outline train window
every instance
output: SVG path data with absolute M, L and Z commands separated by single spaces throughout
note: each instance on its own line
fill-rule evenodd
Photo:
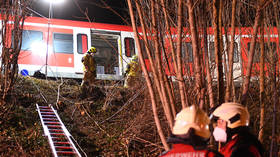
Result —
M 83 54 L 83 53 L 87 52 L 88 46 L 88 36 L 85 34 L 77 34 L 77 50 L 79 54 Z
M 53 40 L 54 52 L 59 53 L 63 53 L 72 54 L 73 52 L 73 34 L 68 34 L 54 33 Z
M 133 57 L 131 56 L 135 55 L 135 48 L 134 39 L 132 38 L 127 38 L 127 36 L 124 40 L 125 44 L 125 55 L 128 57 Z
M 274 58 L 278 58 L 277 52 L 276 51 L 276 44 L 275 42 L 271 42 L 269 43 L 264 43 L 264 50 L 265 54 L 269 54 L 269 52 L 272 52 L 273 54 L 273 56 L 277 56 L 277 57 Z M 256 42 L 255 48 L 255 52 L 254 56 L 253 63 L 259 63 L 260 61 L 260 57 L 261 53 L 260 44 L 259 42 Z M 251 45 L 250 41 L 247 45 L 248 47 L 248 53 L 249 55 L 250 47 L 250 43 Z M 269 62 L 268 61 L 267 57 L 269 56 L 265 56 L 265 62 Z
M 190 63 L 194 62 L 193 61 L 193 56 L 192 47 L 192 43 L 190 42 L 184 42 L 182 45 L 182 58 L 186 61 Z
M 43 40 L 43 33 L 39 31 L 29 30 L 23 30 L 22 35 L 22 43 L 21 50 L 31 50 L 32 48 L 33 43 L 39 42 Z

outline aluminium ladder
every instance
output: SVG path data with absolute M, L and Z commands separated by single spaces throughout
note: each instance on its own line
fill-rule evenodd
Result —
M 40 106 L 36 104 L 37 109 L 43 128 L 45 136 L 47 136 L 51 148 L 54 156 L 56 157 L 65 156 L 75 156 L 81 157 L 81 156 L 71 139 L 71 135 L 66 128 L 60 118 L 56 111 L 52 106 Z

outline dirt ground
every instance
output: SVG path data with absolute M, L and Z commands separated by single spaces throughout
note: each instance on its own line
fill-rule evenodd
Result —
M 41 124 L 36 108 L 36 103 L 40 105 L 45 105 L 52 104 L 57 111 L 65 125 L 76 141 L 82 155 L 89 156 L 158 156 L 163 150 L 154 123 L 148 94 L 143 85 L 132 89 L 126 89 L 122 87 L 122 82 L 111 82 L 99 81 L 97 86 L 92 87 L 88 87 L 87 92 L 81 92 L 80 83 L 78 80 L 65 79 L 63 80 L 47 80 L 24 77 L 19 77 L 15 89 L 8 99 L 8 109 L 2 109 L 7 111 L 0 120 L 0 156 L 51 156 L 51 150 L 48 143 L 47 138 L 43 136 L 43 132 Z
M 80 81 L 69 79 L 58 80 L 52 79 L 46 80 L 27 77 L 19 77 L 14 87 L 13 93 L 8 97 L 6 105 L 0 107 L 0 156 L 6 157 L 15 156 L 51 156 L 51 150 L 48 143 L 47 138 L 43 136 L 43 132 L 41 124 L 36 108 L 36 103 L 40 105 L 46 105 L 51 104 L 55 108 L 66 127 L 76 141 L 76 146 L 79 147 L 80 153 L 84 156 L 158 156 L 163 150 L 155 125 L 149 95 L 145 83 L 142 82 L 131 89 L 122 88 L 123 82 L 101 81 L 97 82 L 95 87 L 90 87 L 83 93 L 80 87 Z M 253 132 L 257 135 L 259 128 L 259 117 L 258 92 L 251 91 L 248 108 L 251 115 L 251 120 L 250 125 Z M 270 101 L 266 103 L 266 109 L 264 145 L 267 151 L 269 150 L 271 139 L 272 113 L 272 102 Z M 170 133 L 165 122 L 162 109 L 159 106 L 159 113 L 162 123 L 163 128 L 167 137 Z M 272 97 L 268 95 L 267 100 L 272 100 Z

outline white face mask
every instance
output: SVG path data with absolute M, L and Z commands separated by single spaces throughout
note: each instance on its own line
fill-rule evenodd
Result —
M 227 138 L 227 134 L 225 130 L 221 128 L 217 127 L 216 126 L 213 132 L 213 135 L 216 141 L 221 142 L 226 142 Z

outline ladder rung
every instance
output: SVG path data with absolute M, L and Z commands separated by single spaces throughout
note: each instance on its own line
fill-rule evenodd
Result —
M 44 109 L 52 109 L 48 106 L 37 106 L 41 109 L 41 108 Z
M 56 118 L 56 115 L 42 115 L 42 118 Z
M 55 146 L 56 149 L 71 149 L 72 150 L 74 148 L 67 146 Z
M 64 137 L 52 137 L 52 140 L 56 142 L 68 142 L 68 139 Z
M 65 136 L 65 134 L 63 133 L 50 133 L 51 136 Z
M 60 122 L 44 122 L 45 125 L 60 125 Z
M 44 123 L 46 121 L 60 121 L 58 119 L 54 118 L 43 118 Z
M 51 112 L 41 112 L 42 115 L 55 115 L 55 113 Z
M 59 129 L 50 129 L 48 130 L 52 133 L 53 132 L 63 132 L 63 130 Z
M 55 145 L 71 145 L 70 142 L 54 142 Z
M 76 152 L 70 151 L 57 151 L 57 154 L 76 154 Z
M 61 128 L 61 126 L 57 125 L 47 125 L 48 128 Z
M 40 109 L 41 112 L 54 112 L 50 109 Z

